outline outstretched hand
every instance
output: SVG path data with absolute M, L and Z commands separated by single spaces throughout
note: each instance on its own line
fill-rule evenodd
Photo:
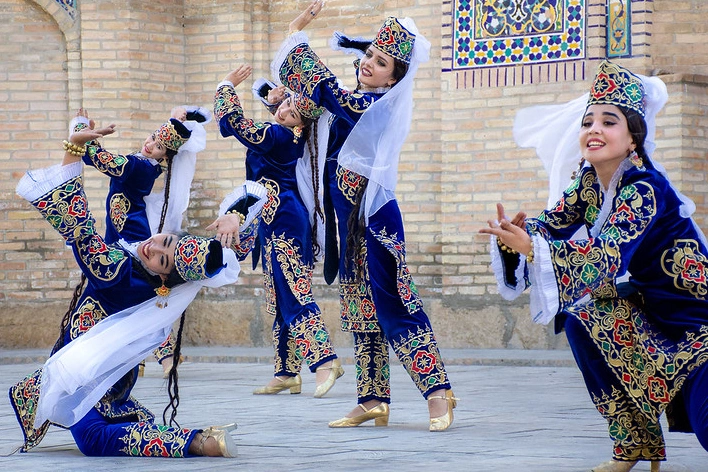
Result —
M 114 133 L 116 125 L 111 123 L 108 127 L 97 129 L 88 128 L 77 132 L 72 133 L 68 140 L 72 143 L 79 146 L 83 146 L 88 142 Z
M 285 100 L 286 91 L 284 86 L 279 86 L 275 88 L 270 90 L 269 91 L 267 97 L 267 102 L 270 104 L 278 104 Z
M 235 87 L 241 83 L 252 74 L 252 66 L 248 64 L 241 64 L 227 75 L 224 80 L 231 82 Z
M 216 230 L 215 238 L 220 241 L 223 247 L 228 248 L 239 243 L 240 217 L 236 214 L 225 214 L 216 219 L 215 221 L 205 228 L 208 231 Z
M 480 229 L 480 233 L 494 235 L 506 246 L 522 254 L 527 255 L 532 249 L 532 242 L 530 236 L 526 231 L 524 222 L 527 215 L 523 212 L 518 213 L 510 220 L 506 217 L 503 205 L 499 202 L 497 205 L 497 220 L 488 220 L 488 224 L 489 228 L 484 228 Z
M 310 3 L 308 7 L 293 20 L 289 25 L 289 32 L 292 33 L 303 30 L 311 21 L 315 19 L 325 4 L 325 0 L 315 0 Z

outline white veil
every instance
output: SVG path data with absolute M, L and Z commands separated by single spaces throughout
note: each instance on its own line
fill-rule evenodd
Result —
M 369 179 L 362 206 L 362 210 L 367 224 L 369 217 L 390 200 L 394 198 L 394 191 L 397 183 L 399 154 L 410 128 L 413 108 L 413 81 L 420 63 L 426 62 L 429 58 L 430 43 L 417 29 L 413 20 L 405 17 L 400 23 L 415 36 L 415 40 L 410 64 L 406 75 L 383 96 L 367 109 L 356 124 L 347 138 L 339 154 L 338 162 L 343 167 Z

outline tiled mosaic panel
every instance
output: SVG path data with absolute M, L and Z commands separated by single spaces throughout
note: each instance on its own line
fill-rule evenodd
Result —
M 630 19 L 631 4 L 630 0 L 608 0 L 607 9 L 607 57 L 611 58 L 631 55 L 631 17 Z
M 504 65 L 521 65 L 579 59 L 585 56 L 585 0 L 453 0 L 453 45 L 452 70 L 489 67 Z

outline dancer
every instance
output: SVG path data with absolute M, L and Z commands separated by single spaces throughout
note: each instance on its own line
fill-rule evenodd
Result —
M 172 414 L 169 427 L 156 424 L 152 413 L 136 401 L 130 394 L 136 379 L 138 362 L 165 339 L 173 323 L 192 301 L 202 286 L 219 286 L 236 281 L 240 269 L 232 249 L 223 249 L 219 241 L 186 234 L 159 233 L 144 241 L 129 244 L 124 241 L 110 245 L 95 232 L 95 222 L 87 204 L 83 188 L 81 157 L 96 150 L 95 146 L 85 145 L 113 131 L 106 129 L 75 132 L 64 145 L 66 151 L 61 165 L 29 172 L 21 180 L 17 188 L 18 194 L 32 203 L 62 236 L 73 250 L 76 260 L 87 279 L 87 285 L 75 309 L 62 322 L 62 335 L 55 352 L 41 368 L 10 389 L 10 399 L 25 438 L 21 451 L 26 452 L 42 440 L 50 424 L 69 428 L 82 454 L 102 456 L 148 456 L 181 457 L 200 455 L 233 457 L 236 453 L 235 444 L 228 432 L 234 425 L 203 430 L 173 426 L 176 409 Z M 180 397 L 176 394 L 170 397 L 175 410 Z M 238 235 L 229 235 L 234 245 L 239 246 Z M 178 350 L 181 341 L 179 332 L 177 342 Z
M 182 106 L 173 108 L 170 119 L 147 137 L 140 151 L 124 155 L 111 153 L 97 143 L 96 152 L 83 157 L 84 163 L 93 167 L 111 179 L 106 200 L 106 229 L 105 240 L 109 245 L 122 239 L 128 242 L 145 240 L 153 233 L 181 230 L 182 216 L 189 203 L 189 191 L 195 168 L 197 153 L 205 148 L 206 134 L 203 125 L 211 121 L 211 113 L 203 108 L 191 106 Z M 173 364 L 174 344 L 174 332 L 152 353 L 163 369 L 164 377 L 167 378 Z M 81 107 L 69 127 L 70 133 L 94 127 L 94 121 L 90 119 L 86 110 Z M 161 190 L 152 193 L 155 181 L 163 172 L 163 163 L 166 169 L 164 185 Z M 80 292 L 86 279 L 83 275 L 75 291 Z M 139 376 L 143 375 L 144 363 L 140 364 Z
M 265 386 L 256 390 L 254 394 L 274 394 L 287 389 L 292 393 L 300 393 L 302 380 L 299 374 L 303 358 L 316 377 L 315 398 L 324 396 L 344 372 L 331 344 L 329 334 L 321 318 L 320 310 L 313 297 L 311 286 L 315 250 L 319 249 L 313 240 L 308 212 L 298 192 L 295 169 L 298 160 L 303 156 L 305 144 L 310 136 L 314 139 L 314 124 L 322 111 L 303 97 L 291 96 L 285 99 L 274 114 L 275 123 L 260 123 L 246 118 L 235 90 L 251 73 L 251 66 L 242 65 L 233 71 L 218 85 L 215 98 L 214 113 L 224 137 L 233 136 L 247 148 L 246 169 L 248 179 L 262 183 L 268 190 L 268 202 L 265 206 L 258 231 L 258 236 L 261 242 L 261 255 L 268 313 L 274 315 L 273 338 L 275 350 L 275 377 Z
M 367 287 L 365 278 L 368 274 L 375 311 L 367 310 L 364 324 L 350 323 L 346 318 L 342 325 L 354 332 L 358 405 L 343 418 L 329 423 L 330 427 L 352 427 L 373 419 L 376 425 L 387 425 L 389 416 L 390 391 L 387 343 L 391 344 L 397 356 L 428 403 L 431 431 L 444 431 L 451 425 L 456 404 L 431 326 L 406 264 L 402 218 L 394 194 L 399 153 L 411 123 L 413 79 L 419 63 L 428 59 L 429 43 L 417 30 L 412 19 L 388 18 L 361 60 L 358 78 L 361 87 L 352 93 L 340 87 L 336 77 L 327 69 L 307 43 L 307 36 L 300 32 L 320 11 L 323 3 L 319 0 L 313 3 L 291 23 L 291 35 L 285 41 L 272 65 L 274 75 L 295 92 L 303 94 L 353 126 L 339 154 L 338 164 L 352 173 L 353 181 L 359 180 L 348 224 L 346 243 L 341 242 L 350 272 L 359 278 L 349 286 L 354 290 Z M 344 314 L 353 314 L 364 307 L 358 306 L 353 310 L 343 309 Z
M 666 448 L 659 416 L 666 410 L 670 430 L 694 432 L 702 446 L 708 451 L 708 252 L 705 237 L 690 216 L 696 206 L 673 187 L 662 167 L 653 160 L 655 117 L 667 99 L 666 85 L 657 77 L 641 77 L 618 65 L 603 60 L 593 82 L 585 110 L 567 114 L 562 121 L 570 124 L 581 118 L 579 133 L 576 127 L 578 147 L 563 156 L 545 141 L 564 142 L 560 128 L 542 130 L 544 115 L 531 109 L 535 123 L 516 129 L 519 139 L 528 131 L 542 134 L 533 138 L 549 152 L 563 159 L 581 159 L 578 174 L 553 208 L 527 220 L 523 212 L 508 220 L 503 206 L 498 204 L 497 219 L 479 232 L 492 235 L 492 262 L 501 295 L 512 300 L 530 285 L 532 314 L 537 322 L 547 323 L 554 319 L 557 332 L 564 329 L 594 405 L 608 422 L 609 437 L 614 441 L 612 459 L 592 469 L 596 472 L 627 472 L 640 460 L 651 461 L 651 471 L 658 472 Z M 571 238 L 581 228 L 587 229 L 588 238 Z M 627 283 L 617 282 L 624 275 L 630 275 Z

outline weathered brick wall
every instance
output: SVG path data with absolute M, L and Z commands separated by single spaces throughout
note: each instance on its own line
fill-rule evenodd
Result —
M 9 40 L 0 44 L 0 122 L 0 302 L 0 346 L 47 346 L 53 342 L 59 322 L 79 275 L 74 261 L 55 234 L 13 190 L 25 169 L 42 167 L 58 161 L 71 112 L 83 105 L 100 124 L 117 123 L 119 132 L 103 141 L 107 148 L 121 152 L 137 149 L 147 135 L 166 119 L 172 106 L 187 103 L 211 107 L 215 85 L 235 66 L 246 61 L 254 65 L 254 78 L 269 75 L 269 62 L 295 14 L 309 3 L 305 0 L 275 0 L 267 2 L 202 1 L 78 1 L 79 19 L 75 22 L 52 0 L 0 0 L 0 20 Z M 570 100 L 585 92 L 604 49 L 604 0 L 588 0 L 586 80 L 532 81 L 510 86 L 461 87 L 457 76 L 444 70 L 442 50 L 450 45 L 449 0 L 368 1 L 364 4 L 332 0 L 308 30 L 314 48 L 346 86 L 355 87 L 351 56 L 329 50 L 328 41 L 332 31 L 340 30 L 352 36 L 372 37 L 386 16 L 411 16 L 432 45 L 430 61 L 418 70 L 413 125 L 400 160 L 398 194 L 406 228 L 408 261 L 442 347 L 563 347 L 563 338 L 553 336 L 547 327 L 530 323 L 526 297 L 511 304 L 500 299 L 488 267 L 487 240 L 476 233 L 495 214 L 494 203 L 504 201 L 510 212 L 521 208 L 531 214 L 545 207 L 548 178 L 533 151 L 517 149 L 510 134 L 514 116 L 519 107 Z M 702 0 L 633 1 L 633 58 L 617 61 L 641 73 L 661 70 L 669 87 L 670 101 L 659 119 L 657 159 L 663 162 L 678 185 L 698 203 L 697 220 L 706 228 L 706 135 L 708 54 L 701 51 L 706 25 L 690 12 L 706 8 Z M 271 319 L 263 310 L 262 275 L 247 262 L 237 285 L 203 292 L 190 309 L 186 333 L 192 343 L 268 345 Z M 186 225 L 196 233 L 213 219 L 219 200 L 244 178 L 244 149 L 236 140 L 219 138 L 215 123 L 208 125 L 208 147 L 199 156 Z M 350 344 L 349 335 L 338 332 L 338 291 L 317 276 L 314 288 L 337 346 Z M 89 168 L 85 175 L 90 202 L 101 227 L 107 180 Z M 250 80 L 239 87 L 246 112 L 257 119 L 268 119 L 264 110 L 251 99 Z M 28 327 L 27 320 L 41 321 Z

